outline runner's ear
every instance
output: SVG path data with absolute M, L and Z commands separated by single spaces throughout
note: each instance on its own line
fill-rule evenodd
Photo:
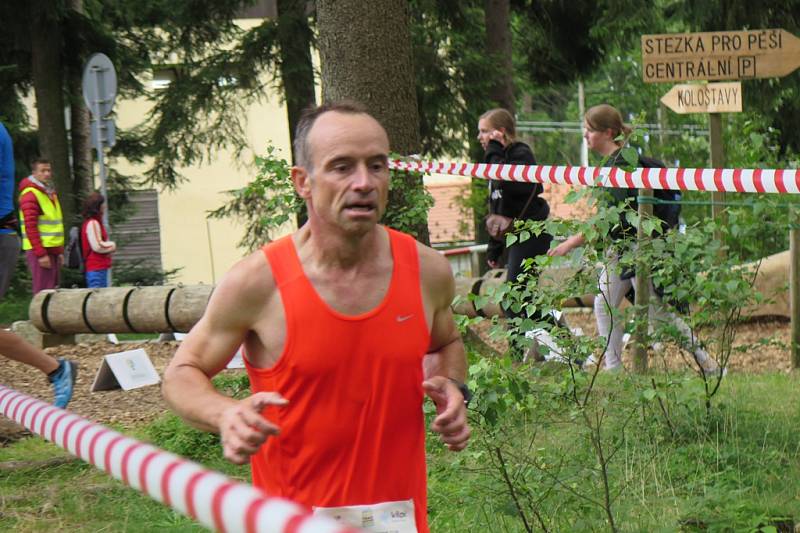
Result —
M 304 167 L 294 166 L 291 169 L 291 178 L 297 193 L 301 198 L 306 199 L 310 198 L 311 187 L 310 180 L 310 175 Z

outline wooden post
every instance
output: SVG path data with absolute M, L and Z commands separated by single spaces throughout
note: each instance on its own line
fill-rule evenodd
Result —
M 481 267 L 482 260 L 485 256 L 485 251 L 482 255 L 480 252 L 474 250 L 470 252 L 470 273 L 471 277 L 480 277 Z
M 646 372 L 648 368 L 648 332 L 650 288 L 650 269 L 646 261 L 638 260 L 635 266 L 636 270 L 635 301 L 636 326 L 634 339 L 635 343 L 634 354 L 634 371 L 638 373 Z M 639 201 L 638 206 L 639 219 L 637 231 L 637 240 L 640 245 L 650 236 L 644 232 L 643 221 L 652 216 L 653 208 L 652 203 Z M 639 198 L 652 198 L 654 192 L 650 189 L 639 189 Z
M 713 168 L 724 168 L 725 163 L 723 142 L 722 135 L 722 122 L 720 113 L 709 113 L 709 123 L 711 166 Z M 712 192 L 712 219 L 718 224 L 724 224 L 726 219 L 724 212 L 725 192 Z M 715 231 L 715 241 L 721 242 L 722 236 L 720 231 Z
M 800 368 L 800 232 L 797 227 L 798 223 L 798 214 L 796 206 L 791 206 L 790 211 L 790 288 L 791 336 L 791 344 L 792 366 L 795 369 Z

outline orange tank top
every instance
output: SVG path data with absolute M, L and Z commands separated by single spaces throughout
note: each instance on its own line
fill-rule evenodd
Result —
M 270 369 L 255 368 L 246 363 L 253 391 L 277 391 L 290 402 L 282 408 L 267 407 L 264 415 L 280 427 L 281 436 L 270 438 L 251 459 L 253 484 L 272 495 L 287 497 L 310 507 L 336 507 L 413 500 L 417 531 L 428 533 L 422 380 L 422 359 L 429 347 L 429 334 L 421 294 L 418 251 L 413 237 L 388 229 L 394 268 L 386 296 L 374 309 L 356 316 L 342 315 L 324 302 L 305 275 L 290 235 L 263 247 L 283 303 L 287 332 L 283 353 Z

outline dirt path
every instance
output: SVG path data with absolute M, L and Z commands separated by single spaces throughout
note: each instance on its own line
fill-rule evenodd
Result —
M 740 323 L 737 328 L 734 349 L 738 347 L 744 351 L 735 351 L 729 363 L 729 371 L 742 373 L 787 372 L 791 371 L 791 357 L 789 348 L 790 336 L 790 323 L 784 318 L 762 319 Z M 591 312 L 572 312 L 566 314 L 569 327 L 581 329 L 584 335 L 596 335 L 597 331 L 594 316 Z M 653 364 L 665 365 L 673 369 L 685 368 L 686 364 L 675 346 L 666 346 L 661 353 L 650 353 Z M 503 341 L 489 339 L 490 324 L 486 321 L 477 325 L 475 329 L 488 344 L 501 353 L 505 352 L 507 344 Z M 623 360 L 626 368 L 632 368 L 632 343 L 628 343 L 623 354 Z
M 124 343 L 117 345 L 106 342 L 95 343 L 47 348 L 45 352 L 56 357 L 64 357 L 78 362 L 79 368 L 74 396 L 69 406 L 69 410 L 90 420 L 106 425 L 117 425 L 124 428 L 142 424 L 157 418 L 168 410 L 162 399 L 159 386 L 150 386 L 126 392 L 120 389 L 112 391 L 90 392 L 91 385 L 102 361 L 104 355 L 121 351 L 144 348 L 160 375 L 178 347 L 178 342 L 164 342 Z M 44 375 L 28 366 L 0 357 L 0 384 L 38 398 L 51 401 L 52 391 Z M 25 432 L 23 428 L 0 416 L 0 444 Z

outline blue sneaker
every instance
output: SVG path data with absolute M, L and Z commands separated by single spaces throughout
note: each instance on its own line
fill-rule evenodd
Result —
M 65 409 L 72 397 L 74 384 L 76 379 L 78 365 L 74 362 L 63 359 L 59 359 L 59 367 L 52 375 L 47 377 L 53 385 L 54 393 L 54 406 Z

